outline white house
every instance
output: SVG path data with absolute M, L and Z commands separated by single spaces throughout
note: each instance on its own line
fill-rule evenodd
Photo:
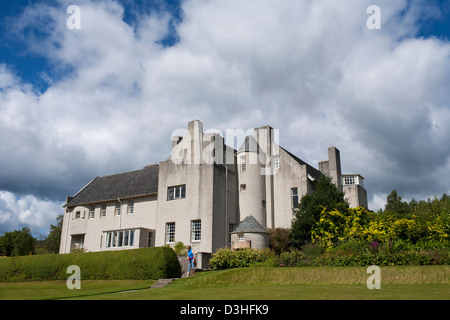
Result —
M 334 147 L 328 149 L 328 160 L 319 163 L 319 170 L 306 163 L 277 144 L 274 138 L 274 130 L 268 126 L 255 129 L 253 135 L 249 135 L 238 150 L 225 146 L 223 137 L 216 133 L 203 133 L 203 123 L 195 119 L 189 123 L 187 133 L 182 137 L 172 137 L 172 153 L 170 158 L 139 170 L 95 178 L 72 197 L 67 197 L 61 238 L 60 253 L 68 253 L 75 248 L 82 247 L 89 251 L 118 250 L 154 246 L 174 245 L 178 241 L 191 245 L 198 254 L 199 267 L 206 267 L 211 254 L 223 247 L 241 248 L 245 247 L 260 248 L 268 245 L 267 228 L 291 227 L 292 211 L 304 194 L 314 192 L 316 183 L 322 174 L 331 175 L 338 188 L 344 190 L 352 207 L 367 206 L 367 195 L 363 185 L 363 177 L 359 175 L 341 175 L 339 150 Z

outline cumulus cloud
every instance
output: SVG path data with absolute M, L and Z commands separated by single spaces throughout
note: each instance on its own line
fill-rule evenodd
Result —
M 170 153 L 170 135 L 173 130 L 186 127 L 187 122 L 193 119 L 203 120 L 205 129 L 216 128 L 223 132 L 229 128 L 248 129 L 268 124 L 280 130 L 280 141 L 284 147 L 313 165 L 327 157 L 327 148 L 333 144 L 341 150 L 343 170 L 347 173 L 359 173 L 364 176 L 372 209 L 382 208 L 380 199 L 396 187 L 403 198 L 420 198 L 450 192 L 449 180 L 441 178 L 450 175 L 450 150 L 446 145 L 450 124 L 450 94 L 447 88 L 450 78 L 450 42 L 441 39 L 416 37 L 423 19 L 440 16 L 439 8 L 426 6 L 423 1 L 378 1 L 382 16 L 382 29 L 369 31 L 366 27 L 368 1 L 257 1 L 183 1 L 183 16 L 175 25 L 171 11 L 134 11 L 135 20 L 130 24 L 123 5 L 116 0 L 79 2 L 81 10 L 81 30 L 66 29 L 66 8 L 70 3 L 61 0 L 55 7 L 41 2 L 28 7 L 12 24 L 11 29 L 15 37 L 27 43 L 28 53 L 45 57 L 52 64 L 47 73 L 49 87 L 43 92 L 37 92 L 32 85 L 17 77 L 7 65 L 0 65 L 0 136 L 0 189 L 19 195 L 31 195 L 57 202 L 74 193 L 95 176 L 131 170 L 165 159 Z M 21 216 L 11 211 L 2 211 L 0 222 Z M 170 46 L 161 43 L 168 35 L 179 40 Z M 24 210 L 21 218 L 34 215 Z
M 19 197 L 10 192 L 0 191 L 0 233 L 19 229 L 24 226 L 29 227 L 32 233 L 35 235 L 45 234 L 48 230 L 50 224 L 56 224 L 56 217 L 63 213 L 62 208 L 62 203 L 57 203 L 52 201 L 40 199 L 32 195 L 28 195 L 21 197 Z

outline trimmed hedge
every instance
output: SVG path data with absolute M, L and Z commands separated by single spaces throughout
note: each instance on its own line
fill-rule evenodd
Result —
M 321 253 L 310 250 L 306 252 L 295 250 L 284 252 L 278 255 L 268 250 L 249 249 L 235 250 L 226 249 L 219 249 L 212 257 L 209 262 L 210 269 L 215 270 L 235 268 L 265 266 L 268 267 L 289 267 L 312 266 L 366 266 L 375 265 L 382 266 L 405 265 L 450 265 L 450 251 L 446 250 L 437 250 L 400 252 L 388 254 L 352 253 Z
M 81 276 L 81 280 L 135 280 L 169 278 L 181 277 L 181 267 L 176 256 L 174 251 L 170 248 L 164 247 L 154 247 L 152 248 L 145 248 L 115 251 L 93 252 L 65 254 L 54 254 L 12 257 L 4 258 L 0 259 L 0 282 L 38 281 L 49 280 L 67 280 L 71 274 L 66 273 L 67 267 L 71 265 L 76 265 L 80 267 Z

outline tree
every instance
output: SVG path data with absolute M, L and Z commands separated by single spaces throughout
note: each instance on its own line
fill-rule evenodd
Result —
M 49 234 L 45 240 L 44 241 L 43 246 L 45 251 L 51 253 L 59 253 L 59 249 L 60 245 L 62 228 L 63 220 L 63 215 L 59 215 L 56 219 L 57 219 L 57 223 L 55 227 L 55 225 L 50 225 L 50 230 Z
M 31 230 L 27 227 L 23 227 L 22 230 L 18 232 L 14 240 L 14 245 L 13 256 L 21 256 L 25 255 L 34 254 L 35 252 L 35 244 L 36 240 L 31 234 Z
M 35 253 L 35 245 L 36 239 L 32 236 L 29 228 L 25 227 L 20 230 L 16 230 L 12 232 L 6 232 L 0 239 L 0 251 L 4 254 L 8 256 L 17 256 L 33 254 Z
M 324 208 L 331 210 L 335 209 L 340 211 L 344 211 L 348 209 L 349 205 L 344 196 L 344 192 L 338 190 L 331 177 L 324 175 L 323 174 L 317 183 L 316 190 L 314 193 L 306 194 L 302 197 L 297 209 L 294 209 L 294 218 L 291 227 L 291 239 L 292 243 L 295 247 L 300 249 L 304 244 L 311 241 L 311 232 L 316 223 L 319 222 L 320 214 Z
M 385 211 L 391 211 L 400 214 L 404 214 L 408 213 L 408 203 L 403 201 L 401 197 L 399 196 L 398 195 L 396 190 L 393 190 L 387 197 L 387 202 L 385 206 Z M 415 199 L 412 205 L 414 206 L 416 203 Z

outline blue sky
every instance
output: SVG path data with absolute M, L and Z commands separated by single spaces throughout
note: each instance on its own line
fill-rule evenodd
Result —
M 205 129 L 247 129 L 267 125 L 280 129 L 280 144 L 313 166 L 327 157 L 327 148 L 332 145 L 340 149 L 344 173 L 359 173 L 364 176 L 371 209 L 382 208 L 387 195 L 395 188 L 403 198 L 420 200 L 450 192 L 450 149 L 447 141 L 450 134 L 450 1 L 362 0 L 331 1 L 275 0 L 208 1 L 194 0 L 152 1 L 112 0 L 16 0 L 0 2 L 0 137 L 0 234 L 28 225 L 34 234 L 45 233 L 61 211 L 65 196 L 74 194 L 94 177 L 137 169 L 167 158 L 170 151 L 170 134 L 194 119 L 202 119 Z M 81 8 L 81 30 L 68 30 L 66 7 L 75 4 Z M 377 4 L 381 11 L 381 30 L 368 30 L 366 7 Z
M 64 13 L 68 5 L 76 3 L 72 1 L 38 0 L 16 0 L 14 1 L 2 1 L 0 4 L 0 11 L 2 14 L 2 21 L 0 25 L 0 61 L 6 64 L 15 71 L 18 76 L 25 81 L 32 84 L 35 88 L 41 92 L 45 91 L 49 85 L 46 80 L 41 78 L 44 72 L 56 81 L 70 71 L 70 67 L 62 70 L 55 68 L 52 61 L 48 59 L 45 55 L 29 52 L 27 40 L 22 38 L 17 38 L 15 33 L 11 31 L 11 26 L 17 17 L 21 15 L 26 8 L 34 5 L 43 3 L 57 7 Z M 182 20 L 181 0 L 154 0 L 150 1 L 142 0 L 137 1 L 129 0 L 120 0 L 119 2 L 124 8 L 123 21 L 132 26 L 137 27 L 140 16 L 149 14 L 153 12 L 160 13 L 169 12 L 172 17 L 170 23 L 170 33 L 163 39 L 161 39 L 161 44 L 165 46 L 170 46 L 174 44 L 178 41 L 176 31 L 176 24 Z M 29 33 L 37 35 L 38 39 L 46 37 L 45 33 L 40 34 L 41 24 L 31 25 L 26 31 Z

